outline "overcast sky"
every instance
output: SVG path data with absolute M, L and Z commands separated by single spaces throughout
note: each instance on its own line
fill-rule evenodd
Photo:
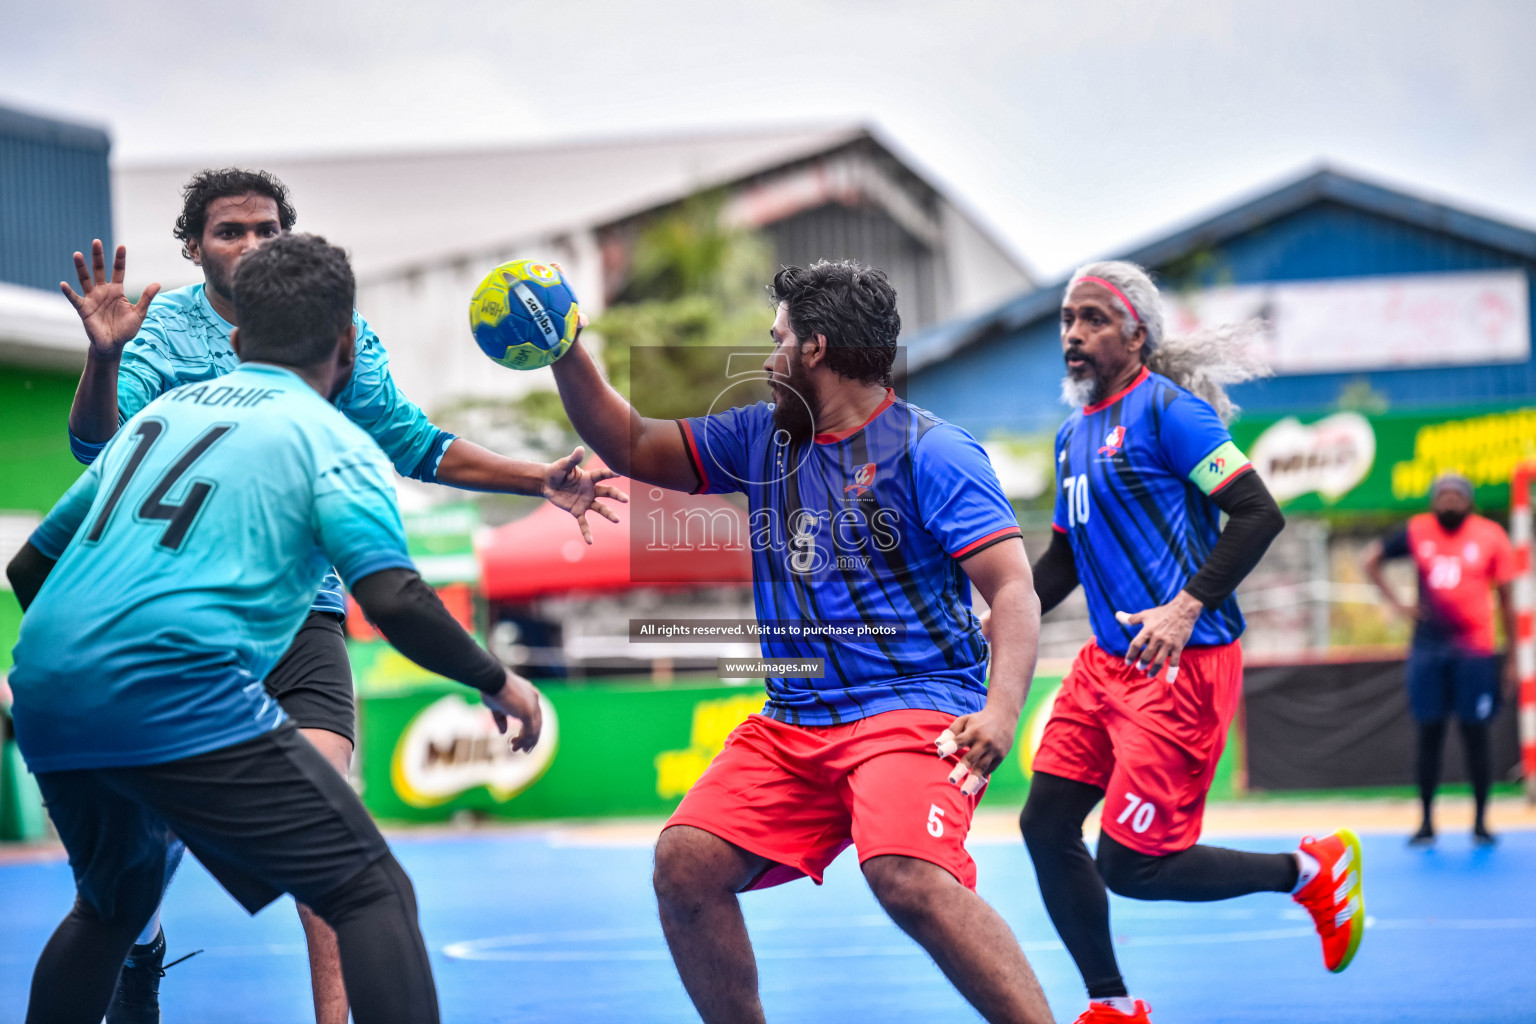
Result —
M 0 102 L 106 125 L 119 162 L 510 143 L 857 119 L 870 122 L 1045 276 L 1056 276 L 1087 257 L 1113 253 L 1323 162 L 1536 226 L 1536 3 L 1525 0 L 1438 2 L 1099 0 L 655 0 L 648 2 L 473 0 L 280 0 L 239 4 L 148 0 L 112 4 L 0 1 Z

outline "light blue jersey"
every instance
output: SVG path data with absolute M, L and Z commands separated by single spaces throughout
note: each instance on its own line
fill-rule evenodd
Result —
M 154 299 L 139 333 L 123 349 L 118 378 L 119 421 L 121 425 L 162 394 L 182 384 L 211 380 L 233 371 L 240 363 L 228 341 L 233 326 L 215 312 L 206 297 L 203 283 L 162 293 Z M 389 371 L 387 351 L 363 318 L 354 312 L 356 364 L 351 380 L 335 402 L 345 416 L 369 433 L 394 464 L 401 475 L 436 483 L 436 470 L 446 448 L 455 437 L 433 425 L 421 409 L 400 393 Z M 346 613 L 339 578 L 328 573 L 313 606 L 318 610 Z M 71 448 L 78 460 L 89 465 L 104 446 L 82 441 L 70 434 Z
M 286 719 L 261 682 L 296 635 L 329 564 L 349 583 L 383 569 L 411 568 L 389 471 L 377 445 L 294 373 L 271 365 L 248 364 L 214 381 L 175 387 L 129 419 L 33 534 L 30 543 L 57 563 L 24 618 L 10 676 L 17 741 L 34 772 L 161 763 L 221 748 L 261 735 Z

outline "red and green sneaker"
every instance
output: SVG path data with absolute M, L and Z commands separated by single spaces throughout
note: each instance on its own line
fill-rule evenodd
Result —
M 1124 1013 L 1105 1003 L 1090 1001 L 1088 1010 L 1078 1017 L 1073 1024 L 1152 1024 L 1149 1014 L 1151 1009 L 1144 1001 L 1137 999 L 1134 1004 L 1134 1012 L 1130 1014 Z
M 1350 964 L 1359 948 L 1366 922 L 1362 888 L 1362 860 L 1359 840 L 1352 831 L 1344 829 L 1319 839 L 1305 837 L 1299 848 L 1317 859 L 1320 866 L 1318 874 L 1304 887 L 1292 898 L 1310 912 L 1321 941 L 1325 966 L 1333 973 L 1341 972 Z

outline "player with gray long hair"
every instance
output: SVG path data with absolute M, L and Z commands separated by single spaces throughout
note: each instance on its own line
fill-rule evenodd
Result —
M 1079 281 L 1094 277 L 1112 283 L 1120 294 L 1110 294 L 1107 301 L 1122 317 L 1122 333 L 1127 337 L 1144 328 L 1142 358 L 1149 370 L 1164 377 L 1211 405 L 1224 424 L 1230 422 L 1239 410 L 1225 393 L 1228 386 L 1272 374 L 1253 344 L 1265 328 L 1261 319 L 1203 329 L 1174 338 L 1165 337 L 1165 312 L 1160 292 L 1142 267 L 1126 261 L 1104 261 L 1087 264 L 1074 273 L 1067 287 L 1068 295 Z M 1098 383 L 1097 378 L 1078 379 L 1069 375 L 1063 379 L 1063 401 L 1076 408 L 1096 401 L 1091 389 Z
M 1288 893 L 1310 912 L 1321 940 L 1325 967 L 1340 972 L 1354 957 L 1364 930 L 1358 841 L 1347 829 L 1278 854 L 1240 851 L 1199 844 L 1204 805 L 1241 692 L 1243 618 L 1232 593 L 1284 525 L 1278 506 L 1224 425 L 1234 410 L 1224 386 L 1263 372 L 1247 345 L 1253 324 L 1167 339 L 1160 295 L 1145 271 L 1131 263 L 1089 263 L 1072 276 L 1062 300 L 1063 397 L 1075 407 L 1056 438 L 1057 495 L 1051 544 L 1032 570 L 1043 610 L 1058 604 L 1082 582 L 1093 632 L 1064 680 L 1032 764 L 1032 785 L 1020 821 L 1048 913 L 1084 980 L 1090 1004 L 1076 1024 L 1151 1024 L 1147 1003 L 1131 997 L 1113 953 L 1106 888 L 1135 899 L 1207 901 L 1260 892 Z M 1104 806 L 1096 857 L 1083 844 L 1082 823 L 1100 801 Z

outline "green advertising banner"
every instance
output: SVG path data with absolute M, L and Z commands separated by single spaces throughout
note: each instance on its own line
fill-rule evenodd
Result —
M 435 586 L 456 583 L 477 583 L 480 577 L 480 564 L 474 548 L 473 537 L 482 525 L 478 508 L 469 502 L 436 506 L 422 511 L 407 511 L 402 514 L 410 556 L 424 580 Z
M 381 644 L 356 644 L 353 667 L 359 672 L 360 757 L 364 803 L 377 818 L 393 821 L 442 821 L 461 811 L 508 819 L 531 819 L 665 815 L 671 811 L 720 750 L 732 729 L 764 704 L 762 685 L 735 686 L 714 680 L 675 685 L 626 682 L 544 685 L 544 733 L 531 754 L 513 754 L 474 694 L 453 683 L 421 679 L 422 672 Z M 1020 807 L 1027 792 L 1030 759 L 1039 742 L 1061 678 L 1040 675 L 1031 688 L 1013 753 L 994 773 L 983 802 L 1006 810 Z M 1241 750 L 1233 742 L 1218 772 L 1215 795 L 1230 795 Z M 360 685 L 367 672 L 373 681 Z
M 1536 407 L 1480 407 L 1368 415 L 1348 411 L 1307 418 L 1242 418 L 1232 425 L 1233 439 L 1251 460 L 1278 501 L 1290 511 L 1402 511 L 1423 509 L 1432 481 L 1444 471 L 1466 475 L 1476 487 L 1478 504 L 1485 509 L 1507 508 L 1510 473 L 1518 463 L 1536 458 Z

